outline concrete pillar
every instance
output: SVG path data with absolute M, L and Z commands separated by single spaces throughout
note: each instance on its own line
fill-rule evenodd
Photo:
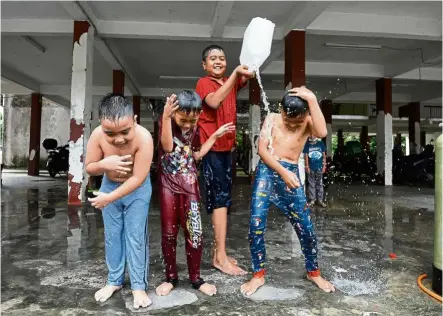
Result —
M 392 79 L 388 78 L 381 78 L 376 81 L 376 95 L 377 117 L 377 173 L 383 176 L 383 184 L 387 186 L 392 185 L 392 110 Z
M 257 80 L 255 78 L 249 81 L 249 101 L 250 105 L 249 112 L 248 128 L 249 132 L 249 140 L 251 145 L 251 149 L 249 159 L 249 174 L 253 175 L 254 172 L 259 160 L 258 151 L 258 144 L 260 133 L 261 120 L 260 111 L 260 105 L 261 101 L 260 88 Z
M 125 75 L 123 71 L 121 70 L 113 70 L 113 93 L 115 94 L 119 94 L 124 95 L 124 83 Z
M 292 87 L 297 87 L 305 85 L 305 31 L 297 30 L 292 30 L 286 35 L 285 40 L 285 74 L 284 83 L 286 88 L 289 84 Z
M 421 147 L 420 140 L 420 103 L 418 102 L 408 103 L 408 118 L 409 116 L 408 125 L 409 137 L 411 144 L 410 148 L 413 154 L 420 154 L 420 145 Z
M 137 123 L 140 124 L 141 115 L 140 106 L 140 96 L 133 96 L 133 109 L 134 113 L 137 117 Z
M 344 141 L 343 130 L 341 129 L 340 128 L 337 132 L 337 152 L 339 155 L 343 155 L 344 153 Z
M 29 150 L 28 175 L 33 176 L 38 176 L 39 174 L 40 151 L 41 135 L 41 127 L 42 105 L 42 96 L 36 92 L 31 95 L 31 118 L 30 127 Z
M 332 133 L 333 135 L 332 126 L 332 101 L 330 100 L 322 100 L 320 104 L 323 115 L 324 115 L 327 127 L 327 133 L 328 133 L 325 139 L 324 140 L 326 146 L 327 152 L 327 157 L 332 157 L 333 153 L 332 152 Z
M 405 151 L 405 155 L 409 155 L 410 153 L 410 148 L 409 137 L 408 134 L 405 138 L 406 146 Z
M 285 58 L 285 69 L 284 84 L 286 89 L 294 87 L 299 87 L 305 85 L 306 80 L 305 63 L 305 31 L 299 30 L 291 30 L 285 37 L 285 50 L 284 54 Z M 305 184 L 305 168 L 304 155 L 301 155 L 298 163 L 301 183 Z
M 360 138 L 360 142 L 362 149 L 365 153 L 369 153 L 370 148 L 369 147 L 369 141 L 368 130 L 368 126 L 363 126 L 361 127 Z
M 92 107 L 92 83 L 93 63 L 94 41 L 94 28 L 85 21 L 74 21 L 74 35 L 71 89 L 71 110 L 69 148 L 70 148 L 68 184 L 68 205 L 80 205 L 85 198 L 85 193 L 88 180 L 88 176 L 85 171 L 84 160 L 86 146 L 90 133 L 90 119 Z
M 426 131 L 422 130 L 420 132 L 420 145 L 423 149 L 427 144 L 426 139 Z

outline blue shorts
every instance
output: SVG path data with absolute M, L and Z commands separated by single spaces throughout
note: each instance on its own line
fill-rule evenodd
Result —
M 225 207 L 229 209 L 232 203 L 231 197 L 232 181 L 232 152 L 221 152 L 209 151 L 204 157 L 202 163 L 202 170 L 205 186 L 205 201 L 207 213 L 211 214 L 214 209 Z

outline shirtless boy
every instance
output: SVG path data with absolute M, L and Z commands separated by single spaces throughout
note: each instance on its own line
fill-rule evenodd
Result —
M 327 134 L 326 123 L 315 96 L 311 91 L 304 87 L 291 89 L 282 99 L 281 114 L 270 114 L 264 122 L 259 142 L 258 154 L 262 158 L 256 169 L 257 171 L 254 182 L 251 206 L 251 212 L 249 238 L 253 272 L 254 274 L 251 280 L 241 286 L 241 292 L 247 296 L 251 295 L 261 286 L 265 283 L 266 263 L 266 254 L 264 236 L 266 230 L 267 214 L 271 202 L 285 213 L 298 235 L 305 258 L 308 280 L 314 282 L 318 287 L 326 292 L 332 292 L 336 290 L 332 284 L 321 277 L 317 259 L 317 243 L 303 187 L 300 183 L 299 179 L 298 160 L 310 133 L 322 139 Z M 307 105 L 301 99 L 307 101 Z
M 89 200 L 93 206 L 103 210 L 103 216 L 105 231 L 105 252 L 108 275 L 106 286 L 94 294 L 96 301 L 103 302 L 110 298 L 114 292 L 121 289 L 124 281 L 126 261 L 128 264 L 131 287 L 134 300 L 133 305 L 135 309 L 148 306 L 152 303 L 147 295 L 149 254 L 147 233 L 148 223 L 148 212 L 152 189 L 149 174 L 153 153 L 153 142 L 149 131 L 137 124 L 132 104 L 123 97 L 118 95 L 108 95 L 101 100 L 99 106 L 99 119 L 101 124 L 92 133 L 88 142 L 86 158 L 86 171 L 91 175 L 104 175 L 100 191 L 95 193 L 96 197 Z

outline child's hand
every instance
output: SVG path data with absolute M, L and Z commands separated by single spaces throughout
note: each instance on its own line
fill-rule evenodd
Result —
M 236 128 L 235 125 L 234 126 L 232 122 L 230 123 L 228 123 L 220 127 L 215 133 L 215 137 L 218 138 L 219 138 L 225 134 L 230 132 L 234 132 Z
M 121 156 L 115 155 L 111 155 L 101 160 L 101 167 L 107 171 L 115 171 L 120 173 L 121 174 L 126 174 L 132 170 L 126 166 L 130 166 L 134 163 L 131 161 L 125 161 L 127 160 L 132 156 L 130 155 Z
M 238 76 L 242 76 L 248 78 L 248 79 L 251 78 L 255 77 L 255 72 L 252 72 L 248 70 L 248 66 L 243 65 L 239 65 L 235 70 L 235 71 Z
M 167 97 L 165 107 L 164 105 L 163 117 L 169 118 L 173 118 L 172 117 L 175 111 L 177 111 L 179 107 L 177 98 L 175 94 L 173 94 L 169 97 Z
M 300 86 L 302 87 L 298 87 L 290 89 L 288 92 L 290 95 L 294 95 L 299 97 L 307 101 L 312 100 L 316 100 L 316 98 L 315 94 L 304 86 Z
M 94 198 L 88 198 L 89 201 L 93 207 L 100 209 L 102 209 L 112 202 L 110 201 L 109 197 L 109 195 L 108 193 L 98 192 L 93 192 L 94 196 L 95 195 L 97 196 Z
M 291 189 L 297 188 L 300 187 L 300 183 L 295 173 L 292 172 L 288 170 L 286 170 L 286 171 L 282 176 L 283 179 L 287 186 Z

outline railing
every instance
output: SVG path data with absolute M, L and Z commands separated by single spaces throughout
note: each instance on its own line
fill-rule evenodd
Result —
M 422 109 L 421 118 L 431 119 L 432 118 L 437 118 L 441 119 L 442 117 L 442 106 L 424 106 Z

